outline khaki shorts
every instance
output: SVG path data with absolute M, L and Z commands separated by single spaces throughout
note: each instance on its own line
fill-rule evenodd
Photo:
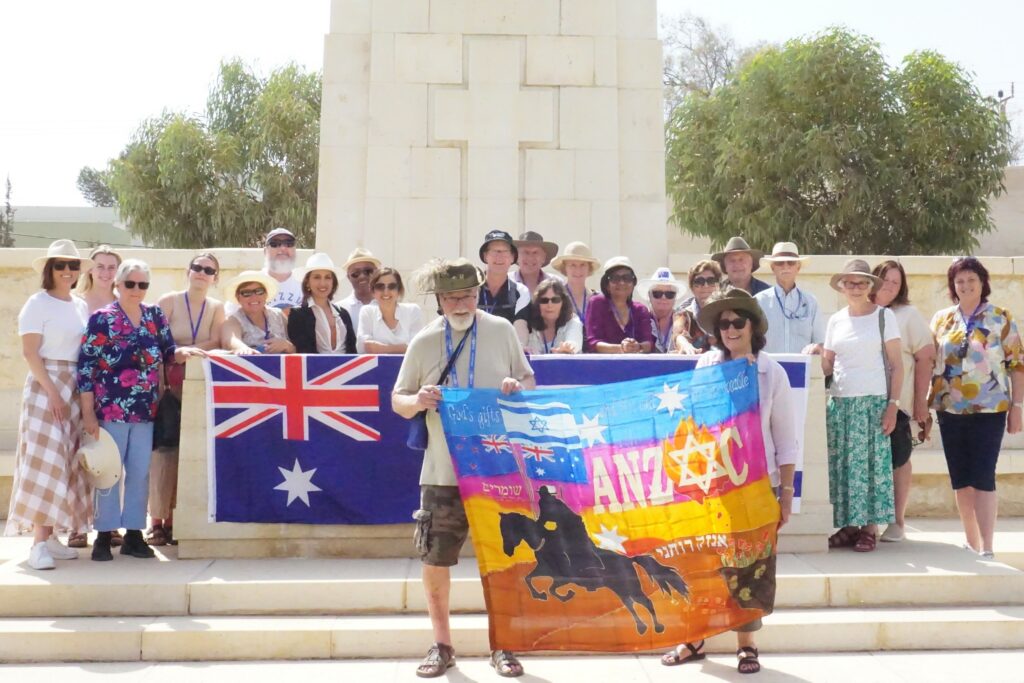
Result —
M 421 485 L 421 508 L 414 513 L 413 517 L 416 522 L 414 541 L 422 563 L 433 566 L 449 567 L 457 564 L 460 552 L 468 536 L 468 523 L 464 507 L 457 486 Z

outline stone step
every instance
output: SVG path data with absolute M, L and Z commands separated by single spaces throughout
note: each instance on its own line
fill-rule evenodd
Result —
M 268 616 L 390 614 L 424 613 L 426 609 L 418 561 L 406 559 L 355 560 L 338 559 L 177 560 L 171 547 L 158 549 L 159 560 L 142 560 L 116 555 L 113 563 L 91 563 L 88 550 L 81 551 L 79 560 L 59 562 L 57 571 L 34 572 L 25 565 L 30 539 L 0 539 L 0 617 L 155 616 L 193 616 L 264 615 Z M 1024 523 L 997 533 L 998 561 L 986 561 L 954 544 L 959 536 L 953 525 L 914 521 L 909 540 L 899 544 L 880 544 L 875 553 L 859 554 L 846 550 L 815 554 L 779 555 L 777 607 L 781 608 L 1024 605 Z M 484 603 L 477 567 L 473 558 L 466 558 L 452 570 L 452 612 L 483 613 Z M 1018 560 L 1018 566 L 1007 564 L 1007 560 Z
M 291 660 L 419 657 L 432 639 L 429 618 L 424 615 L 391 615 L 387 616 L 304 617 L 117 617 L 0 619 L 0 661 L 76 661 Z M 764 651 L 833 652 L 893 650 L 955 650 L 1024 648 L 1024 607 L 937 608 L 780 610 L 766 620 L 766 627 L 758 635 L 758 644 Z M 488 623 L 485 615 L 453 615 L 451 623 L 453 639 L 461 655 L 482 656 L 488 651 Z M 708 641 L 710 652 L 733 652 L 736 638 L 728 632 Z

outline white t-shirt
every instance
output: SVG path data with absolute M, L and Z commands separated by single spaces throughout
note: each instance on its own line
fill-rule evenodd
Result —
M 373 341 L 389 345 L 402 344 L 408 344 L 411 340 L 423 327 L 422 313 L 418 305 L 411 303 L 398 303 L 396 311 L 397 329 L 391 330 L 384 321 L 379 306 L 364 305 L 360 310 L 357 337 L 357 353 L 366 353 L 365 341 Z
M 547 347 L 552 349 L 567 341 L 573 345 L 574 349 L 573 353 L 582 353 L 584 327 L 577 317 L 572 316 L 567 323 L 558 329 L 552 342 Z M 535 330 L 530 333 L 524 349 L 527 353 L 537 355 L 546 354 L 543 333 Z
M 844 308 L 831 316 L 827 326 L 824 348 L 835 353 L 834 373 L 831 394 L 838 397 L 886 396 L 886 381 L 882 353 L 882 344 L 879 333 L 879 309 L 867 315 L 851 317 L 848 308 Z M 895 315 L 888 309 L 881 309 L 885 319 L 884 329 L 885 341 L 900 339 L 900 329 Z
M 303 301 L 303 297 L 300 280 L 296 278 L 294 273 L 286 280 L 282 282 L 270 275 L 277 283 L 278 290 L 274 298 L 267 301 L 267 305 L 273 308 L 282 309 L 287 309 L 301 306 Z M 264 268 L 263 272 L 269 275 L 268 271 Z
M 358 336 L 360 328 L 361 313 L 363 308 L 367 306 L 377 306 L 376 300 L 372 300 L 365 304 L 355 297 L 354 291 L 337 303 L 348 312 L 354 327 L 354 333 Z
M 38 353 L 45 360 L 56 360 L 77 362 L 82 339 L 89 317 L 88 306 L 84 300 L 76 296 L 67 301 L 56 298 L 44 291 L 39 291 L 31 296 L 22 307 L 18 317 L 18 328 L 19 336 L 27 334 L 42 334 L 42 343 Z
M 911 416 L 912 414 L 915 395 L 914 386 L 915 362 L 914 355 L 922 349 L 934 344 L 930 327 L 918 310 L 913 305 L 903 305 L 891 308 L 898 322 L 900 332 L 903 367 L 903 382 L 900 399 L 901 403 L 901 410 Z

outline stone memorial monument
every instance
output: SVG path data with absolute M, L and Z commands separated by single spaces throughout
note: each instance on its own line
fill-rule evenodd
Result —
M 656 0 L 334 0 L 325 44 L 317 247 L 339 258 L 356 246 L 366 246 L 385 262 L 407 272 L 429 257 L 462 255 L 474 258 L 483 234 L 499 227 L 515 234 L 531 229 L 560 244 L 573 240 L 588 241 L 601 259 L 628 252 L 644 274 L 667 260 L 662 91 L 662 48 L 657 36 Z

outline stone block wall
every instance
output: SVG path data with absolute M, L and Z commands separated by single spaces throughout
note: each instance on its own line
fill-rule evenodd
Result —
M 401 269 L 415 268 L 429 256 L 461 254 L 475 259 L 482 235 L 499 227 L 516 234 L 530 228 L 561 244 L 578 239 L 599 246 L 602 259 L 625 252 L 633 245 L 638 267 L 647 272 L 659 264 L 666 245 L 661 80 L 661 44 L 657 39 L 656 0 L 333 0 L 331 32 L 325 39 L 320 195 L 318 211 L 318 248 L 339 259 L 359 244 Z

